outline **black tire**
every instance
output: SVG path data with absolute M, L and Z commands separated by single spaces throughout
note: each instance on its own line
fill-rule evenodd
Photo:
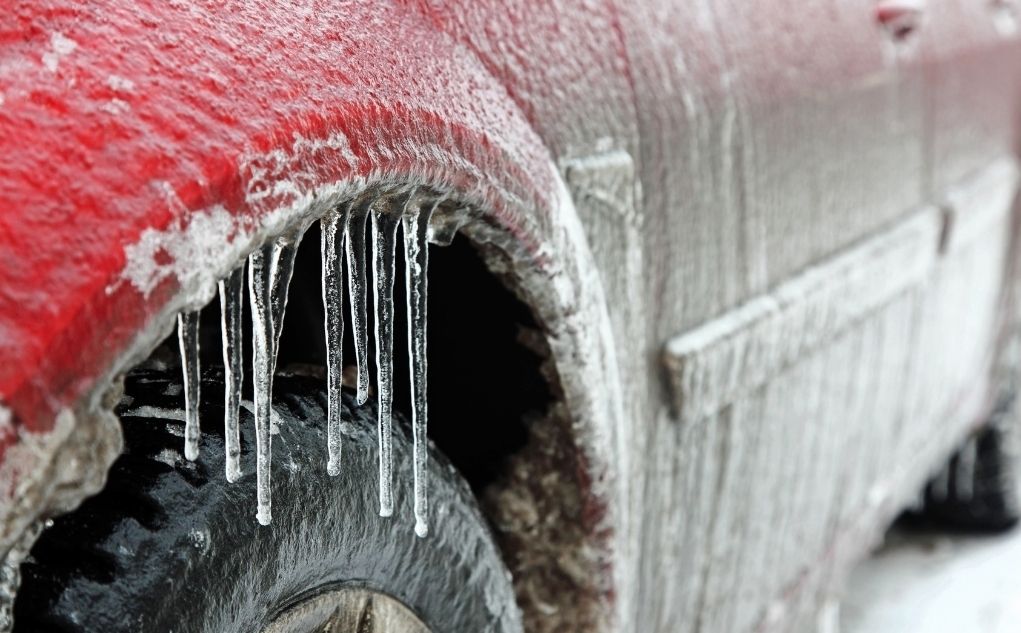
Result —
M 1012 425 L 1016 424 L 1012 411 L 1015 398 L 1009 397 L 1002 400 L 987 425 L 973 435 L 951 459 L 943 471 L 926 485 L 922 510 L 912 518 L 933 527 L 972 532 L 1000 532 L 1014 527 L 1021 518 L 1021 496 L 1019 486 L 1021 470 L 1014 444 L 1017 430 Z
M 522 627 L 509 576 L 467 485 L 445 459 L 433 450 L 430 463 L 431 535 L 424 539 L 414 536 L 411 503 L 411 440 L 404 424 L 395 424 L 396 507 L 393 518 L 378 517 L 375 417 L 372 406 L 356 407 L 345 393 L 343 473 L 329 478 L 325 468 L 325 396 L 320 382 L 305 377 L 278 377 L 275 390 L 280 432 L 273 437 L 273 524 L 262 528 L 255 520 L 254 440 L 251 414 L 242 410 L 242 454 L 244 477 L 233 485 L 225 481 L 222 428 L 222 387 L 216 376 L 203 382 L 203 435 L 200 459 L 194 464 L 183 459 L 180 378 L 149 370 L 135 372 L 126 380 L 126 396 L 120 408 L 125 434 L 125 454 L 114 464 L 107 487 L 72 514 L 60 518 L 42 535 L 23 567 L 23 582 L 15 607 L 15 632 L 256 632 L 298 599 L 347 585 L 365 587 L 389 594 L 411 609 L 434 632 L 518 633 Z

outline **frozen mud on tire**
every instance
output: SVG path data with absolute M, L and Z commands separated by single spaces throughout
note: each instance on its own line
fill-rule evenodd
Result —
M 404 421 L 395 425 L 393 443 L 398 482 L 394 517 L 378 517 L 376 423 L 373 407 L 354 407 L 350 394 L 343 394 L 343 440 L 341 473 L 334 478 L 326 474 L 326 396 L 321 384 L 308 378 L 277 377 L 274 410 L 274 518 L 271 526 L 259 526 L 253 513 L 255 489 L 253 420 L 248 406 L 242 409 L 242 477 L 235 485 L 225 482 L 220 377 L 207 376 L 203 384 L 201 459 L 192 464 L 181 453 L 184 419 L 179 378 L 152 371 L 137 371 L 126 379 L 126 396 L 119 410 L 125 431 L 126 453 L 114 464 L 107 487 L 75 512 L 59 519 L 43 534 L 23 568 L 24 579 L 15 608 L 15 632 L 135 631 L 144 632 L 188 631 L 218 633 L 259 631 L 288 607 L 305 598 L 343 586 L 361 586 L 389 594 L 413 610 L 433 631 L 521 632 L 521 625 L 509 576 L 467 486 L 448 462 L 434 451 L 429 460 L 433 527 L 428 538 L 417 538 L 412 528 L 411 439 Z

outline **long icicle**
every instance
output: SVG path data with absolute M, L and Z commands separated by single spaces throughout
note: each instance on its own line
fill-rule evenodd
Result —
M 424 538 L 428 533 L 428 500 L 427 463 L 428 457 L 427 434 L 427 360 L 426 353 L 428 248 L 427 235 L 429 220 L 435 207 L 435 202 L 419 207 L 412 207 L 402 217 L 406 271 L 408 340 L 412 399 L 413 461 L 415 534 Z
M 293 271 L 294 258 L 301 236 L 301 230 L 292 234 L 278 238 L 272 243 L 252 253 L 249 257 L 249 283 L 253 328 L 253 376 L 257 454 L 257 519 L 263 526 L 271 522 L 271 433 L 272 387 L 280 335 L 286 308 L 287 292 Z
M 357 376 L 356 401 L 358 405 L 364 404 L 368 398 L 369 373 L 368 360 L 367 301 L 366 260 L 367 256 L 366 241 L 366 222 L 374 199 L 366 197 L 352 205 L 347 219 L 345 249 L 348 268 L 348 280 Z
M 325 327 L 327 362 L 328 430 L 328 458 L 327 471 L 330 476 L 337 476 L 340 472 L 342 448 L 340 427 L 341 423 L 341 391 L 343 379 L 343 332 L 344 328 L 343 303 L 342 252 L 348 209 L 346 205 L 322 217 L 321 222 L 322 291 L 325 314 Z
M 378 412 L 379 484 L 380 516 L 390 516 L 393 512 L 392 400 L 393 278 L 394 274 L 396 230 L 400 222 L 399 214 L 394 212 L 392 203 L 375 206 L 372 215 L 372 240 L 374 249 L 373 272 L 375 280 L 374 293 Z
M 257 459 L 257 519 L 261 525 L 268 525 L 271 520 L 270 462 L 271 457 L 270 410 L 270 396 L 272 388 L 272 362 L 271 357 L 274 338 L 271 310 L 271 286 L 273 246 L 265 246 L 249 255 L 249 273 L 248 278 L 253 329 L 253 396 L 255 412 Z
M 194 461 L 199 457 L 200 426 L 199 415 L 200 393 L 199 338 L 199 311 L 183 312 L 178 315 L 178 325 L 179 341 L 184 379 L 184 386 L 186 417 L 184 451 L 186 459 Z
M 219 282 L 219 292 L 221 311 L 221 328 L 225 383 L 224 420 L 225 428 L 226 478 L 228 482 L 234 483 L 241 477 L 240 460 L 240 444 L 239 411 L 243 378 L 242 351 L 242 330 L 244 267 L 242 266 L 231 272 L 227 278 Z

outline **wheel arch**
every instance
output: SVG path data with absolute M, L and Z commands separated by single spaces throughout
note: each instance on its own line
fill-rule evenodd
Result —
M 474 215 L 463 230 L 474 242 L 488 244 L 489 264 L 506 276 L 538 317 L 548 340 L 584 469 L 590 542 L 612 574 L 617 574 L 615 536 L 621 488 L 615 474 L 622 415 L 614 347 L 605 299 L 577 213 L 548 151 L 501 84 L 467 51 L 405 8 L 388 7 L 382 16 L 333 11 L 300 25 L 302 16 L 277 14 L 278 24 L 244 25 L 252 16 L 211 16 L 185 23 L 184 16 L 163 16 L 164 40 L 187 36 L 207 58 L 173 47 L 147 48 L 146 15 L 178 9 L 145 7 L 129 14 L 110 2 L 106 24 L 61 9 L 59 1 L 43 10 L 24 2 L 14 12 L 38 20 L 25 52 L 37 65 L 7 92 L 0 122 L 0 150 L 16 152 L 15 142 L 33 145 L 23 164 L 0 173 L 11 185 L 0 196 L 15 211 L 1 220 L 0 247 L 23 264 L 0 275 L 0 327 L 19 336 L 16 348 L 5 342 L 6 369 L 0 372 L 0 411 L 6 419 L 0 476 L 8 485 L 0 503 L 0 545 L 8 548 L 39 516 L 68 510 L 102 485 L 106 469 L 120 450 L 119 426 L 109 411 L 116 394 L 116 377 L 144 357 L 169 332 L 178 311 L 208 301 L 218 280 L 265 238 L 312 217 L 358 189 L 410 184 L 434 188 Z M 230 28 L 254 31 L 249 48 L 229 49 Z M 74 274 L 53 272 L 72 248 Z M 25 301 L 48 309 L 30 317 L 14 307 Z M 49 165 L 51 179 L 43 184 L 28 175 Z M 290 33 L 319 41 L 317 48 L 289 39 Z M 200 69 L 211 80 L 198 82 L 182 71 Z M 74 222 L 41 223 L 47 214 Z M 54 104 L 66 113 L 58 121 L 52 114 Z M 612 602 L 612 585 L 598 589 Z M 346 27 L 355 35 L 329 38 Z M 226 92 L 217 76 L 236 84 Z M 112 22 L 116 37 L 102 37 Z M 265 68 L 268 54 L 278 67 Z M 352 56 L 352 42 L 364 50 Z

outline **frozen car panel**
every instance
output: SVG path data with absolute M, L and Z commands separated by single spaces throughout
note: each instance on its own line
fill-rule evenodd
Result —
M 0 541 L 8 546 L 38 514 L 68 508 L 97 487 L 120 444 L 103 395 L 111 381 L 163 337 L 178 314 L 211 300 L 217 283 L 267 239 L 317 217 L 353 195 L 409 184 L 427 185 L 475 214 L 465 232 L 505 253 L 515 281 L 546 329 L 587 466 L 588 497 L 602 513 L 587 533 L 602 576 L 586 579 L 604 602 L 603 630 L 748 630 L 808 626 L 848 564 L 990 406 L 995 383 L 991 367 L 1002 321 L 1000 297 L 1009 280 L 1021 60 L 1013 17 L 997 2 L 724 2 L 323 2 L 301 8 L 277 1 L 232 7 L 106 1 L 91 4 L 19 2 L 0 18 L 0 227 L 0 396 L 4 454 Z

